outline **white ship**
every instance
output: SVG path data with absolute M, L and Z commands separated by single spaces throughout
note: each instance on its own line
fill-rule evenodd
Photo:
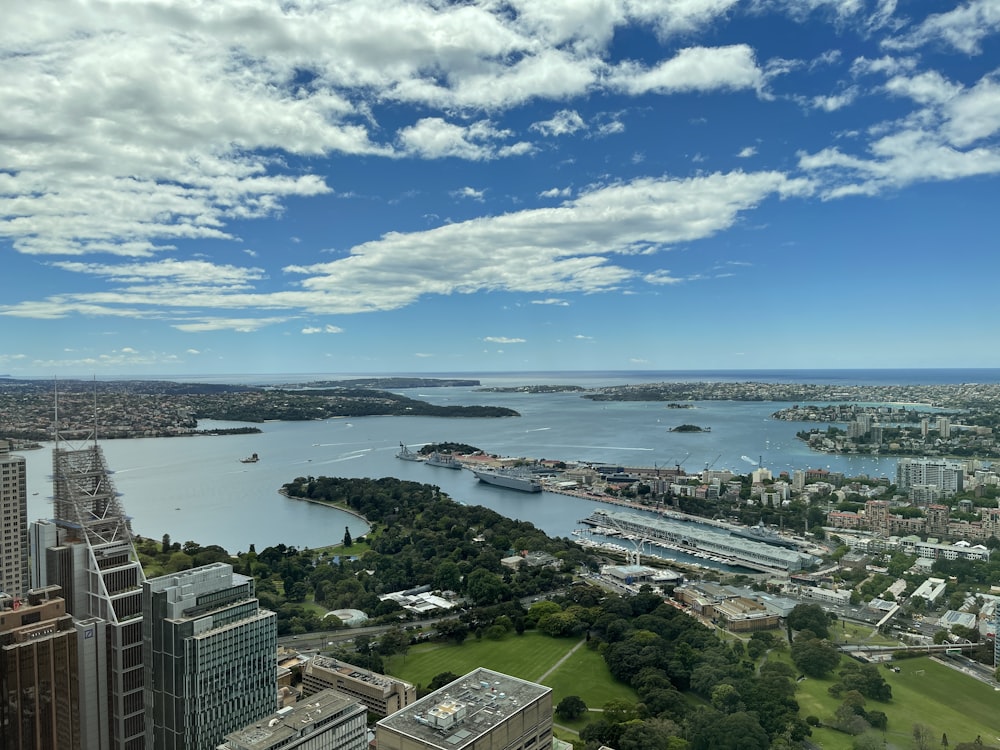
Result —
M 533 493 L 542 491 L 542 486 L 540 481 L 522 471 L 500 468 L 496 469 L 490 468 L 473 468 L 472 471 L 479 480 L 485 483 L 516 490 Z

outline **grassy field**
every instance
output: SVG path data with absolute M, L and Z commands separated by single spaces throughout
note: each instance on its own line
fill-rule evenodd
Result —
M 499 641 L 471 639 L 461 646 L 437 643 L 427 643 L 413 646 L 405 656 L 396 655 L 387 660 L 386 667 L 390 674 L 415 684 L 427 686 L 436 674 L 448 671 L 461 675 L 481 666 L 552 687 L 554 705 L 568 695 L 577 695 L 590 707 L 599 707 L 610 700 L 619 699 L 635 702 L 637 697 L 632 689 L 612 678 L 601 656 L 582 645 L 543 681 L 542 676 L 579 643 L 579 639 L 556 639 L 529 631 L 522 636 L 510 635 Z
M 885 738 L 890 748 L 910 748 L 912 744 L 912 729 L 915 722 L 929 727 L 937 745 L 943 733 L 947 733 L 950 745 L 972 741 L 979 735 L 985 744 L 1000 744 L 1000 695 L 992 687 L 926 657 L 899 661 L 900 673 L 883 670 L 886 681 L 892 686 L 893 700 L 885 705 L 869 700 L 867 710 L 881 710 L 889 717 Z M 798 683 L 797 698 L 802 716 L 814 715 L 824 722 L 831 720 L 840 702 L 828 694 L 827 689 L 835 680 L 808 678 Z M 812 741 L 826 750 L 850 750 L 852 740 L 844 734 L 828 729 L 814 729 Z M 785 652 L 769 657 L 791 662 Z

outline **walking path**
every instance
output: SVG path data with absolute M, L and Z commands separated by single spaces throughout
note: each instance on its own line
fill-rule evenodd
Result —
M 545 679 L 556 670 L 586 642 L 586 638 L 583 638 L 575 645 L 548 670 L 543 674 L 540 677 L 537 682 L 544 684 Z

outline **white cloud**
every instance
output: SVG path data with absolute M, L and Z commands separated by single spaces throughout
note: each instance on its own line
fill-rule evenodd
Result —
M 836 111 L 853 103 L 857 98 L 859 91 L 857 87 L 851 86 L 837 94 L 814 96 L 811 103 L 814 108 L 829 112 Z
M 913 57 L 898 57 L 884 56 L 876 59 L 871 59 L 864 57 L 859 57 L 852 62 L 850 71 L 852 75 L 858 76 L 863 75 L 875 75 L 879 74 L 894 75 L 911 71 L 917 66 L 917 59 Z
M 571 304 L 567 301 L 560 298 L 545 298 L 547 299 L 532 300 L 530 304 L 541 305 L 568 306 Z
M 961 6 L 939 14 L 930 15 L 913 30 L 896 38 L 885 40 L 884 45 L 891 49 L 910 49 L 941 41 L 966 54 L 973 55 L 981 53 L 981 42 L 986 38 L 1000 31 L 1000 5 L 994 0 L 970 0 Z
M 561 110 L 554 115 L 550 120 L 535 122 L 529 128 L 548 136 L 559 136 L 573 133 L 586 127 L 582 118 L 576 111 L 570 110 Z
M 484 202 L 485 190 L 477 190 L 471 187 L 467 186 L 455 191 L 452 191 L 451 196 L 458 198 L 465 198 L 480 202 Z
M 593 337 L 591 336 L 580 334 L 576 334 L 573 339 L 580 340 L 593 340 Z
M 185 350 L 186 355 L 187 354 L 194 355 L 200 355 L 201 351 L 196 349 L 190 348 L 189 348 Z
M 634 63 L 623 63 L 611 71 L 609 78 L 610 85 L 632 95 L 652 92 L 665 94 L 678 92 L 719 90 L 762 89 L 765 79 L 764 74 L 757 65 L 753 51 L 747 44 L 722 47 L 692 47 L 680 50 L 674 57 L 652 68 L 646 69 Z
M 749 158 L 755 156 L 757 153 L 757 148 L 753 146 L 747 146 L 740 150 L 737 154 L 738 158 Z
M 601 137 L 617 134 L 624 132 L 626 128 L 624 123 L 617 119 L 601 124 L 597 129 L 596 134 Z
M 568 187 L 563 188 L 552 188 L 539 193 L 539 197 L 544 198 L 564 198 L 572 195 L 572 190 Z
M 512 133 L 508 130 L 496 129 L 487 119 L 466 126 L 450 123 L 439 117 L 430 117 L 419 120 L 415 125 L 402 129 L 397 136 L 403 152 L 429 159 L 455 157 L 476 161 L 486 160 L 517 153 L 505 149 L 513 147 L 497 147 L 496 142 L 510 137 Z M 520 147 L 519 143 L 512 148 Z
M 673 285 L 683 283 L 684 279 L 678 278 L 671 275 L 669 271 L 665 270 L 661 270 L 646 274 L 643 278 L 643 280 L 650 284 L 659 285 Z
M 519 338 L 503 337 L 491 336 L 483 337 L 483 341 L 490 343 L 506 344 L 525 343 L 527 339 Z
M 823 194 L 829 198 L 851 195 L 873 195 L 888 189 L 898 189 L 918 182 L 955 180 L 969 177 L 1000 174 L 1000 147 L 985 140 L 1000 131 L 1000 86 L 992 77 L 984 77 L 969 89 L 952 82 L 934 70 L 911 76 L 897 75 L 887 81 L 883 89 L 891 94 L 912 99 L 920 108 L 894 122 L 885 122 L 868 130 L 872 138 L 864 154 L 848 154 L 837 148 L 826 148 L 811 154 L 800 154 L 799 167 L 823 177 L 827 184 Z
M 314 334 L 323 333 L 334 334 L 343 333 L 343 328 L 328 324 L 324 326 L 311 326 L 303 327 L 301 331 L 302 334 Z
M 172 325 L 179 330 L 189 332 L 231 331 L 242 333 L 250 333 L 265 327 L 288 321 L 287 317 L 273 317 L 271 318 L 204 318 L 185 323 L 179 323 Z

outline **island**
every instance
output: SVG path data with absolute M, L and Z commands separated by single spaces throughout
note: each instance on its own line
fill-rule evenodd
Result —
M 674 427 L 669 428 L 669 432 L 690 433 L 710 432 L 712 427 L 703 427 L 691 424 L 682 424 Z

